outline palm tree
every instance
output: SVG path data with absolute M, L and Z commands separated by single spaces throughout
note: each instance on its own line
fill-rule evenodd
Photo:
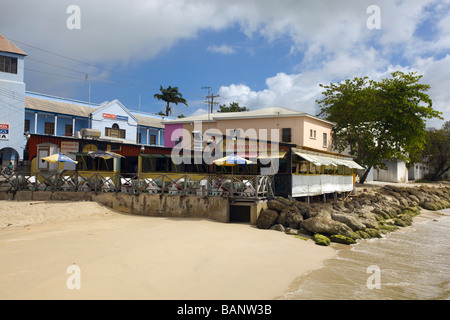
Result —
M 173 89 L 170 85 L 169 87 L 165 89 L 161 86 L 160 87 L 161 94 L 154 94 L 154 98 L 165 101 L 167 103 L 166 106 L 165 115 L 168 116 L 170 115 L 171 111 L 170 103 L 174 103 L 177 105 L 178 103 L 182 103 L 188 106 L 187 101 L 183 98 L 181 93 L 179 92 L 178 91 L 178 87 L 173 87 Z

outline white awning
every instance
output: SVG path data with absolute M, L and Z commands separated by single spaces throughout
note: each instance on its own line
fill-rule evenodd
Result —
M 328 166 L 338 166 L 342 165 L 352 169 L 365 169 L 357 163 L 352 160 L 347 160 L 319 155 L 321 156 L 306 153 L 294 150 L 293 150 L 295 154 L 317 166 L 323 166 L 321 165 Z

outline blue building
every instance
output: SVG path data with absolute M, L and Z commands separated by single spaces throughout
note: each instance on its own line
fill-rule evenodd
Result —
M 7 165 L 12 161 L 17 164 L 17 161 L 23 158 L 23 152 L 26 140 L 24 138 L 23 129 L 25 98 L 24 67 L 24 59 L 26 55 L 22 50 L 0 34 L 0 165 Z
M 95 104 L 31 92 L 26 92 L 25 101 L 25 114 L 24 131 L 27 133 L 42 134 L 77 138 L 92 137 L 102 140 L 135 144 L 159 146 L 164 146 L 164 127 L 161 122 L 163 118 L 128 110 L 119 100 Z
M 117 100 L 96 104 L 26 91 L 24 80 L 24 62 L 26 54 L 10 41 L 0 34 L 0 165 L 6 165 L 12 161 L 16 163 L 24 158 L 24 152 L 29 134 L 35 134 L 79 139 L 88 138 L 93 138 L 97 140 L 145 146 L 164 146 L 164 126 L 161 122 L 163 117 L 130 110 Z

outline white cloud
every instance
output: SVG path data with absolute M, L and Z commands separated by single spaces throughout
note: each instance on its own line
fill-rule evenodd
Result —
M 394 68 L 417 69 L 432 86 L 430 94 L 435 101 L 435 107 L 449 115 L 449 73 L 450 29 L 449 0 L 413 0 L 403 1 L 381 0 L 375 2 L 381 8 L 381 30 L 368 30 L 366 22 L 369 16 L 366 11 L 368 6 L 374 4 L 373 0 L 312 1 L 308 0 L 227 0 L 182 0 L 122 1 L 118 0 L 100 1 L 77 0 L 77 4 L 81 10 L 81 31 L 67 30 L 66 23 L 68 16 L 65 9 L 74 2 L 70 0 L 52 0 L 38 1 L 16 0 L 3 3 L 0 12 L 0 30 L 6 37 L 84 61 L 113 65 L 152 59 L 181 41 L 197 38 L 202 31 L 223 30 L 236 25 L 250 40 L 257 35 L 265 38 L 269 43 L 281 38 L 291 40 L 290 57 L 296 56 L 300 58 L 295 69 L 279 73 L 266 79 L 266 89 L 256 91 L 241 82 L 237 76 L 235 83 L 220 88 L 219 94 L 227 98 L 227 102 L 235 101 L 252 108 L 277 105 L 300 109 L 310 113 L 316 113 L 315 99 L 319 98 L 321 91 L 317 84 L 335 82 L 348 77 L 361 76 L 379 77 Z M 435 25 L 433 39 L 424 40 L 415 36 L 418 26 L 433 18 Z M 235 47 L 223 44 L 207 47 L 207 51 L 224 54 L 236 53 Z M 36 49 L 23 47 L 30 54 L 36 53 Z
M 219 46 L 209 46 L 207 49 L 207 51 L 214 53 L 227 55 L 231 55 L 236 53 L 235 49 L 231 46 L 224 44 L 223 44 Z

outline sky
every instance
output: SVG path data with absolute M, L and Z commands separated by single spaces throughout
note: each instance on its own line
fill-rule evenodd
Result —
M 426 122 L 429 127 L 439 128 L 450 118 L 450 0 L 238 0 L 107 0 L 39 0 L 0 0 L 0 32 L 28 54 L 25 63 L 25 90 L 97 103 L 118 99 L 129 109 L 152 113 L 164 110 L 164 103 L 154 98 L 160 87 L 177 87 L 189 104 L 173 106 L 173 116 L 207 113 L 206 97 L 209 93 L 220 96 L 214 99 L 220 105 L 235 102 L 252 110 L 267 107 L 284 107 L 316 115 L 320 110 L 315 100 L 323 98 L 321 84 L 336 83 L 350 78 L 367 76 L 375 80 L 386 78 L 394 71 L 415 72 L 423 76 L 421 82 L 432 86 L 428 93 L 433 101 L 433 108 L 442 112 L 445 120 L 433 119 Z M 72 11 L 74 4 L 80 11 Z

